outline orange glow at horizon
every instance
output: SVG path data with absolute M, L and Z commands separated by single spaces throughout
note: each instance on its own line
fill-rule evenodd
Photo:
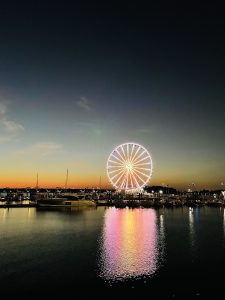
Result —
M 18 178 L 12 182 L 12 180 L 7 178 L 3 178 L 0 183 L 0 188 L 10 187 L 12 188 L 16 188 L 35 187 L 36 185 L 36 178 L 34 175 L 33 178 L 25 179 L 27 178 Z M 70 178 L 68 183 L 67 186 L 69 188 L 99 188 L 99 178 Z M 60 187 L 64 187 L 65 185 L 65 179 L 63 178 L 42 178 L 39 174 L 39 180 L 38 185 L 40 188 L 44 188 L 53 187 L 51 188 Z M 112 188 L 111 187 L 109 183 L 107 183 L 107 178 L 106 180 L 102 179 L 101 186 L 102 189 Z
M 104 164 L 94 165 L 88 165 L 82 162 L 72 164 L 68 162 L 66 163 L 62 161 L 57 162 L 57 165 L 53 163 L 44 165 L 40 164 L 38 169 L 34 168 L 30 163 L 26 165 L 22 161 L 18 161 L 16 165 L 2 165 L 0 177 L 0 188 L 10 187 L 15 188 L 32 187 L 36 187 L 36 174 L 39 173 L 39 187 L 47 188 L 64 187 L 66 178 L 66 169 L 65 165 L 69 166 L 68 188 L 96 188 L 100 185 L 99 180 L 101 175 L 101 188 L 113 188 L 110 184 L 107 177 L 105 166 Z M 173 187 L 182 190 L 187 190 L 190 183 L 195 181 L 196 185 L 195 188 L 198 190 L 203 188 L 208 189 L 212 189 L 221 188 L 220 183 L 223 180 L 220 178 L 212 180 L 211 175 L 209 172 L 197 177 L 195 173 L 182 175 L 174 171 L 172 174 L 165 172 L 159 166 L 154 169 L 152 177 L 148 184 L 150 186 L 157 185 L 161 186 L 163 182 L 170 187 Z
M 20 174 L 14 177 L 8 174 L 4 174 L 4 176 L 0 177 L 0 188 L 11 187 L 11 188 L 36 187 L 36 174 L 32 174 L 32 176 L 25 174 Z M 99 187 L 99 180 L 100 176 L 71 176 L 70 174 L 68 182 L 68 188 L 95 188 Z M 39 187 L 47 188 L 48 187 L 64 187 L 65 183 L 65 174 L 64 176 L 52 174 L 44 174 L 44 177 L 39 172 Z M 204 182 L 197 182 L 195 188 L 196 190 L 205 188 L 210 189 L 222 188 L 219 186 L 219 182 L 208 180 Z M 169 187 L 173 187 L 179 190 L 187 190 L 188 186 L 191 183 L 187 179 L 183 181 L 181 180 L 171 180 L 169 186 Z M 101 188 L 105 189 L 109 189 L 113 188 L 108 181 L 106 175 L 101 177 Z M 153 178 L 148 185 L 151 186 L 161 186 L 163 182 L 167 182 L 162 178 Z

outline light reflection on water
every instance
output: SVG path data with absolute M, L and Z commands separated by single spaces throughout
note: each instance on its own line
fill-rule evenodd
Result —
M 134 278 L 151 275 L 155 273 L 158 267 L 159 250 L 158 241 L 157 214 L 155 210 L 151 209 L 122 209 L 110 208 L 105 213 L 103 230 L 101 243 L 100 276 L 107 280 L 123 280 L 129 278 Z M 162 225 L 162 218 L 159 223 Z
M 189 207 L 189 227 L 190 237 L 191 247 L 193 248 L 195 244 L 195 238 L 194 223 L 194 212 L 193 208 Z
M 225 235 L 225 209 L 224 207 L 223 214 L 223 221 L 224 233 L 224 237 Z
M 21 208 L 17 209 L 9 208 L 1 208 L 0 211 L 0 219 L 2 223 L 5 223 L 10 222 L 14 223 L 14 219 L 16 223 L 16 220 L 19 216 L 23 222 L 30 220 L 33 221 L 35 218 L 36 214 L 36 210 L 33 208 L 27 207 L 29 208 Z
M 8 213 L 8 209 L 4 208 L 6 209 L 1 209 L 0 212 L 0 217 L 2 221 L 2 223 L 5 223 Z
M 130 293 L 142 291 L 154 298 L 181 298 L 185 295 L 191 299 L 193 295 L 207 298 L 208 294 L 217 296 L 224 288 L 224 278 L 216 274 L 223 274 L 225 263 L 225 208 L 213 208 L 205 207 L 190 209 L 186 207 L 182 208 L 166 208 L 155 210 L 149 209 L 120 209 L 100 207 L 92 209 L 79 209 L 67 208 L 0 208 L 0 271 L 1 295 L 5 294 L 9 297 L 11 291 L 21 295 L 29 295 L 40 292 L 40 298 L 46 295 L 61 292 L 64 298 L 71 295 L 75 290 L 85 292 L 88 288 L 93 291 L 102 292 L 124 291 Z

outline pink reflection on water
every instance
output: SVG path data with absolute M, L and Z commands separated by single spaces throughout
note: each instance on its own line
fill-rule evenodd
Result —
M 156 271 L 157 267 L 158 248 L 157 247 L 157 235 L 156 212 L 152 209 L 121 209 L 111 208 L 106 211 L 105 215 L 103 232 L 101 250 L 101 275 L 106 279 L 122 279 L 152 274 Z

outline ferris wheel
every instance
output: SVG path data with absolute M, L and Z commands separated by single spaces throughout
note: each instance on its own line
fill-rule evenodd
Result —
M 152 173 L 152 161 L 151 156 L 147 150 L 142 146 L 138 144 L 134 143 L 125 143 L 116 147 L 111 153 L 107 161 L 107 173 L 110 183 L 118 190 L 124 190 L 129 191 L 140 190 L 147 184 L 151 177 Z

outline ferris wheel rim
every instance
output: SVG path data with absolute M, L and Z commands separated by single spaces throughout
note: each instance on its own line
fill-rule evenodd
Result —
M 115 189 L 120 190 L 137 190 L 141 189 L 148 183 L 151 178 L 153 170 L 153 164 L 152 157 L 147 149 L 143 146 L 137 143 L 133 142 L 127 142 L 116 146 L 111 152 L 107 160 L 107 176 L 110 182 Z M 134 170 L 130 170 L 130 172 L 125 173 L 124 166 L 129 160 L 129 164 L 130 162 L 134 166 Z M 129 178 L 130 176 L 130 181 L 133 185 L 130 187 L 128 187 Z M 124 147 L 128 147 L 127 148 L 128 161 L 126 155 Z M 124 177 L 122 184 L 118 184 L 119 180 Z M 129 157 L 129 146 L 131 146 L 131 152 Z M 117 173 L 114 177 L 111 176 L 112 173 Z M 116 182 L 112 180 L 116 177 L 118 177 Z M 138 147 L 135 153 L 134 147 Z M 149 165 L 149 168 L 144 167 L 145 165 Z M 133 178 L 136 184 L 132 183 Z M 121 153 L 117 150 L 121 148 Z M 147 156 L 142 157 L 144 153 Z M 147 178 L 144 181 L 143 176 Z M 148 160 L 148 162 L 140 162 Z M 143 173 L 148 171 L 148 174 Z M 132 155 L 134 151 L 134 157 Z M 117 156 L 114 156 L 116 152 Z M 113 168 L 115 170 L 109 170 Z M 111 158 L 114 157 L 114 160 Z M 139 183 L 137 180 L 138 177 Z M 111 165 L 111 163 L 115 165 Z M 126 186 L 122 185 L 126 184 Z

